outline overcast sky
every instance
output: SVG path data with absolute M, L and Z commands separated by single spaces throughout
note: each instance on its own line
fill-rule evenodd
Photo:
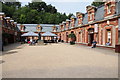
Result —
M 70 13 L 76 14 L 76 12 L 79 12 L 86 13 L 86 6 L 90 5 L 94 0 L 42 0 L 44 1 L 48 4 L 50 4 L 54 6 L 55 6 L 58 11 L 58 12 L 63 13 L 69 14 Z M 28 4 L 28 0 L 20 0 L 18 1 L 22 2 L 22 4 L 23 6 L 27 4 Z M 29 1 L 30 3 L 30 0 Z

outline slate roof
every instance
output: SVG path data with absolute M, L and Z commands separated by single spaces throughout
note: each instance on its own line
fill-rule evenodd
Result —
M 104 10 L 105 6 L 103 5 L 100 6 L 96 8 L 95 16 L 95 20 L 93 21 L 99 21 L 104 19 Z M 38 24 L 22 24 L 25 25 L 26 29 L 25 28 L 25 32 L 30 31 L 32 31 L 36 32 L 36 30 L 37 32 L 36 27 Z M 39 24 L 41 25 L 43 29 L 42 28 L 42 32 L 47 32 L 48 31 L 52 32 L 52 27 L 55 25 L 47 24 Z M 113 16 L 117 15 L 120 15 L 120 1 L 116 3 L 116 14 Z M 85 13 L 83 19 L 83 25 L 88 24 L 88 13 Z M 75 27 L 78 27 L 78 18 L 77 18 L 74 16 L 73 16 L 70 18 L 75 18 L 76 19 L 75 23 Z M 59 33 L 60 29 L 59 25 L 56 25 L 57 29 L 57 33 L 58 31 Z M 20 30 L 20 24 L 17 25 Z M 66 30 L 66 26 L 64 26 L 64 30 Z M 71 28 L 71 23 L 69 28 L 70 30 Z M 63 23 L 67 23 L 65 22 L 63 21 Z M 67 18 L 66 22 L 68 20 Z
M 105 6 L 101 6 L 96 10 L 95 17 L 95 21 L 103 20 L 104 18 L 104 10 Z
M 50 32 L 46 32 L 41 35 L 43 36 L 54 36 L 52 37 L 56 36 L 57 36 L 57 35 Z
M 95 16 L 95 20 L 93 21 L 99 21 L 104 19 L 104 12 L 105 14 L 104 10 L 105 6 L 103 5 L 100 6 L 96 8 Z M 116 14 L 114 15 L 120 15 L 120 1 L 116 3 Z M 85 13 L 83 19 L 83 25 L 88 24 L 88 13 Z M 79 25 L 77 25 L 78 20 L 76 20 L 75 27 Z
M 120 1 L 118 2 L 117 2 L 116 6 L 117 4 L 116 9 L 116 14 L 119 15 L 120 13 Z
M 36 26 L 39 24 L 23 24 L 25 27 L 25 31 L 23 32 L 34 31 L 32 32 L 37 32 Z M 42 27 L 42 32 L 48 32 L 46 31 L 52 32 L 53 28 L 52 28 L 54 25 L 52 24 L 40 24 Z M 20 30 L 20 25 L 22 24 L 17 24 L 17 26 Z M 59 27 L 59 25 L 55 25 L 57 28 L 59 28 L 56 30 L 59 31 L 58 29 L 60 28 Z
M 76 18 L 75 27 L 79 26 L 78 25 L 78 18 Z
M 88 24 L 88 14 L 86 13 L 85 12 L 83 20 L 83 24 Z

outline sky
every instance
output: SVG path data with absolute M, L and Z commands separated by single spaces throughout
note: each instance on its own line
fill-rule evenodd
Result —
M 86 6 L 90 5 L 94 0 L 42 0 L 45 1 L 47 4 L 51 4 L 52 6 L 56 6 L 55 7 L 58 11 L 58 12 L 62 13 L 66 13 L 68 16 L 69 13 L 73 13 L 75 16 L 77 11 L 78 12 L 86 13 Z M 22 6 L 26 5 L 27 4 L 28 4 L 28 0 L 20 0 L 18 1 L 22 2 Z M 29 0 L 29 1 L 30 2 L 32 1 Z

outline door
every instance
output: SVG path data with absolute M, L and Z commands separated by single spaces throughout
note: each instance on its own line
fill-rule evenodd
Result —
M 94 39 L 94 34 L 89 34 L 88 37 L 88 41 L 90 45 L 91 45 Z

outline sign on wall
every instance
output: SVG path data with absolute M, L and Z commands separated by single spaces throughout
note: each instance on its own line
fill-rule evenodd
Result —
M 98 31 L 98 24 L 95 24 L 94 27 L 94 32 L 97 33 Z

